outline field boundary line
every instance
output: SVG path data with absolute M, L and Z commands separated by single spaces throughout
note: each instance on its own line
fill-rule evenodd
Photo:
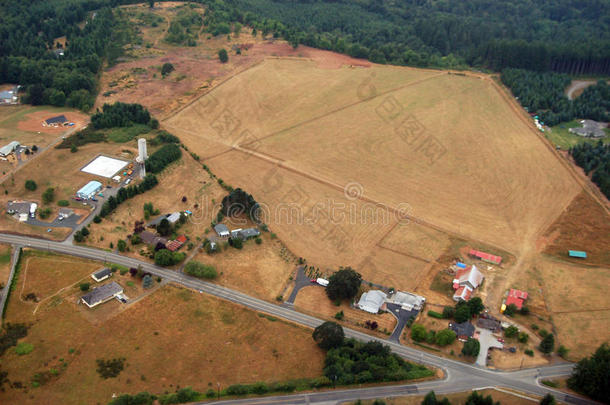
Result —
M 387 250 L 400 255 L 415 259 L 429 264 L 432 263 L 436 263 L 436 261 L 432 260 L 425 259 L 418 256 L 414 255 L 391 248 L 383 246 L 380 244 L 376 244 L 376 246 L 382 249 Z
M 437 73 L 437 74 L 410 82 L 395 88 L 382 92 L 376 94 L 372 96 L 362 99 L 327 112 L 323 114 L 297 123 L 259 138 L 253 141 L 248 142 L 239 146 L 244 147 L 253 143 L 259 142 L 266 139 L 308 124 L 327 117 L 339 112 L 370 101 L 382 96 L 402 90 L 413 85 L 416 85 L 428 80 L 447 74 L 445 73 Z

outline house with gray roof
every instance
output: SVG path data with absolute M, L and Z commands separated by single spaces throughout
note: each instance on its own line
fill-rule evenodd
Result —
M 214 226 L 215 233 L 216 232 L 220 237 L 224 238 L 229 237 L 231 234 L 227 226 L 223 224 L 218 224 Z
M 458 339 L 462 341 L 466 341 L 466 340 L 474 335 L 475 329 L 474 325 L 468 321 L 461 323 L 454 323 L 456 322 L 449 323 L 449 329 L 453 330 L 456 334 Z
M 82 302 L 86 304 L 90 309 L 100 304 L 110 300 L 118 295 L 123 293 L 123 289 L 117 282 L 112 282 L 93 289 L 92 291 L 81 297 Z

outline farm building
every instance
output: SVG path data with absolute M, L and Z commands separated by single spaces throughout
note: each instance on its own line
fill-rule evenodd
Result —
M 475 265 L 473 265 L 466 268 L 458 270 L 453 281 L 453 287 L 455 291 L 453 297 L 454 301 L 468 301 L 471 297 L 472 293 L 482 282 L 484 278 L 483 274 L 479 271 Z
M 389 298 L 388 297 L 387 302 L 395 304 L 400 305 L 402 309 L 408 311 L 415 310 L 420 311 L 423 307 L 425 303 L 426 299 L 424 297 L 409 293 L 403 292 L 397 292 Z
M 466 340 L 474 335 L 475 329 L 474 325 L 469 322 L 464 322 L 462 323 L 449 323 L 449 329 L 453 330 L 456 334 L 458 339 L 462 341 L 466 341 Z
M 181 235 L 174 240 L 172 240 L 166 243 L 166 248 L 171 251 L 173 252 L 178 250 L 186 243 L 187 239 L 185 235 Z
M 470 256 L 492 264 L 500 265 L 502 261 L 502 257 L 483 252 L 475 250 L 476 249 L 471 249 L 468 254 Z
M 586 259 L 587 257 L 587 253 L 583 251 L 581 251 L 569 250 L 569 257 L 579 258 Z
M 225 238 L 230 236 L 231 232 L 230 234 L 228 227 L 226 225 L 222 224 L 218 224 L 214 226 L 214 228 L 215 232 L 221 237 Z
M 108 278 L 112 275 L 112 270 L 108 268 L 104 268 L 92 274 L 91 276 L 96 282 L 100 282 Z
M 521 310 L 523 306 L 524 301 L 528 299 L 528 293 L 526 292 L 514 289 L 509 289 L 508 295 L 502 308 L 502 313 L 506 307 L 514 303 L 517 309 Z
M 89 199 L 92 197 L 101 190 L 102 190 L 102 185 L 100 182 L 96 181 L 91 181 L 77 191 L 76 196 L 83 199 Z
M 43 125 L 48 126 L 52 126 L 56 127 L 65 125 L 68 121 L 66 117 L 64 115 L 60 115 L 58 116 L 52 117 L 48 119 L 46 119 L 43 123 Z
M 373 314 L 377 314 L 385 302 L 387 295 L 383 292 L 379 290 L 372 290 L 362 294 L 358 303 L 357 307 L 362 310 Z
M 0 148 L 0 156 L 5 157 L 13 153 L 21 146 L 19 142 L 17 141 L 13 141 L 8 144 Z
M 580 122 L 582 126 L 575 128 L 569 128 L 569 132 L 570 132 L 582 137 L 595 138 L 603 138 L 606 134 L 604 130 L 607 126 L 606 124 L 586 119 L 588 120 L 581 120 Z
M 501 322 L 493 316 L 485 314 L 481 314 L 481 315 L 477 321 L 477 326 L 481 328 L 490 330 L 495 333 L 499 333 L 502 329 Z
M 81 297 L 82 302 L 86 304 L 90 309 L 113 298 L 118 295 L 123 293 L 123 289 L 117 282 L 112 282 L 96 288 L 95 287 L 92 291 Z

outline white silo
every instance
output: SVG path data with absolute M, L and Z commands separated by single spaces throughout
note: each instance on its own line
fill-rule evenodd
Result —
M 137 161 L 141 163 L 143 163 L 147 158 L 147 149 L 146 140 L 145 138 L 141 138 L 139 139 L 138 140 L 138 152 L 139 152 Z

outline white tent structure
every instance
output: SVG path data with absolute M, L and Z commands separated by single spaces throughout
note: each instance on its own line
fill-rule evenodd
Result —
M 387 298 L 387 295 L 383 292 L 379 290 L 372 290 L 367 292 L 363 293 L 357 305 L 358 308 L 362 310 L 373 314 L 377 314 Z

